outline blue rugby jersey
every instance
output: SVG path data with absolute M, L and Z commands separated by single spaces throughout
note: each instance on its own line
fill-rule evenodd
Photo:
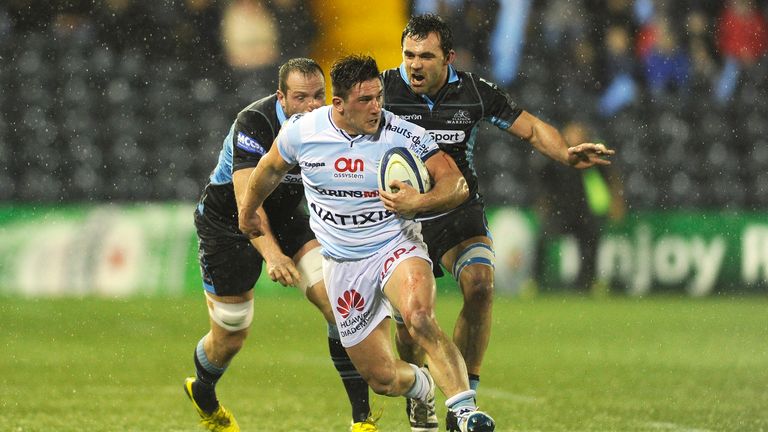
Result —
M 238 170 L 255 167 L 261 158 L 271 147 L 286 117 L 277 99 L 276 93 L 254 102 L 241 111 L 232 125 L 222 143 L 216 166 L 212 172 L 199 201 L 196 212 L 199 216 L 198 224 L 202 229 L 200 235 L 215 238 L 222 236 L 229 237 L 242 237 L 238 224 L 238 213 L 232 180 L 233 173 Z M 291 214 L 300 205 L 303 193 L 298 166 L 288 173 L 263 206 L 269 217 L 279 219 Z
M 455 70 L 454 66 L 449 66 L 448 80 L 433 100 L 415 93 L 411 88 L 403 64 L 398 68 L 386 70 L 381 75 L 384 85 L 384 108 L 407 120 L 426 128 L 431 136 L 436 140 L 441 149 L 453 158 L 468 184 L 470 194 L 463 206 L 481 198 L 474 163 L 475 143 L 480 121 L 484 120 L 503 130 L 508 129 L 523 111 L 508 95 L 496 85 L 472 73 Z M 423 219 L 429 219 L 446 213 L 419 216 Z

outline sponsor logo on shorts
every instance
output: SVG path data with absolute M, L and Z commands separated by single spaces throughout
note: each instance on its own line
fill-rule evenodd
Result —
M 377 224 L 386 219 L 393 217 L 395 213 L 385 210 L 381 210 L 368 212 L 352 215 L 338 214 L 323 208 L 313 202 L 310 204 L 310 208 L 321 221 L 328 224 L 338 226 L 363 226 Z
M 444 144 L 456 144 L 461 143 L 465 140 L 466 136 L 465 132 L 460 130 L 430 130 L 428 132 L 437 143 Z
M 340 336 L 344 337 L 348 337 L 365 328 L 368 324 L 371 318 L 373 311 L 374 310 L 370 309 L 361 314 L 357 314 L 343 321 L 339 325 L 339 332 Z
M 238 147 L 248 152 L 257 154 L 264 155 L 266 152 L 265 148 L 255 139 L 242 132 L 238 132 L 237 141 L 237 147 Z
M 346 290 L 337 300 L 337 304 L 336 308 L 344 320 L 339 323 L 339 332 L 342 337 L 348 337 L 353 335 L 357 332 L 362 330 L 367 326 L 370 321 L 373 309 L 365 310 L 365 300 L 360 293 L 355 290 Z M 359 312 L 354 314 L 353 311 Z
M 382 280 L 391 269 L 393 264 L 399 260 L 403 255 L 407 255 L 414 251 L 418 247 L 415 245 L 413 245 L 408 249 L 401 247 L 392 252 L 389 257 L 385 261 L 380 275 Z
M 345 198 L 375 198 L 379 196 L 379 190 L 347 190 L 325 189 L 318 187 L 313 186 L 312 188 L 316 191 L 322 195 L 334 197 Z
M 337 300 L 337 311 L 341 314 L 343 318 L 348 318 L 353 309 L 362 312 L 365 305 L 365 301 L 361 294 L 353 289 L 344 292 Z

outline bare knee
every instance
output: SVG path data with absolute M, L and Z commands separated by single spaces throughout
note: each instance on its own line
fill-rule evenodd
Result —
M 426 339 L 434 339 L 435 336 L 439 329 L 432 307 L 417 307 L 404 316 L 408 331 L 414 340 L 420 342 Z
M 401 312 L 403 320 L 410 334 L 416 338 L 427 336 L 433 332 L 437 325 L 434 314 L 433 295 L 413 295 Z M 418 273 L 413 273 L 408 276 L 404 282 L 412 292 L 426 292 L 431 282 L 426 275 Z M 427 276 L 431 277 L 431 274 Z
M 221 332 L 214 337 L 212 341 L 216 352 L 220 353 L 226 357 L 231 357 L 238 353 L 242 348 L 246 339 L 248 334 L 248 329 L 231 332 Z
M 362 376 L 370 387 L 376 394 L 385 395 L 394 395 L 395 386 L 397 381 L 397 375 L 394 363 L 388 362 L 382 362 L 369 369 L 360 372 Z
M 468 267 L 461 273 L 460 281 L 465 303 L 479 305 L 486 305 L 491 303 L 493 298 L 493 292 L 494 288 L 492 268 L 484 265 L 476 265 L 477 268 Z

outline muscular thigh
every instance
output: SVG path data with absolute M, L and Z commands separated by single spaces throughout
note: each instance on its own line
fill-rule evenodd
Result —
M 401 234 L 386 245 L 377 253 L 364 259 L 348 261 L 339 261 L 328 258 L 323 259 L 323 272 L 325 283 L 343 346 L 347 348 L 356 345 L 365 339 L 382 320 L 389 317 L 391 307 L 390 296 L 394 292 L 384 288 L 392 285 L 391 280 L 394 275 L 407 274 L 401 268 L 403 264 L 412 265 L 411 261 L 420 263 L 421 273 L 431 279 L 429 258 L 424 244 L 420 239 L 407 237 Z
M 409 320 L 409 314 L 414 310 L 422 310 L 426 308 L 431 308 L 435 300 L 435 284 L 430 262 L 424 257 L 415 256 L 404 260 L 394 269 L 384 288 L 386 294 L 399 313 L 401 319 Z
M 489 237 L 485 236 L 476 236 L 463 241 L 445 253 L 441 260 L 441 264 L 448 269 L 453 269 L 459 259 L 466 259 L 466 257 L 461 256 L 468 253 L 470 248 L 478 247 L 481 244 L 486 245 L 492 252 L 493 248 L 493 242 Z
M 342 345 L 346 348 L 352 347 L 364 341 L 381 321 L 388 317 L 390 313 L 390 304 L 381 291 L 379 272 L 380 263 L 376 256 L 352 261 L 339 261 L 328 258 L 323 258 L 323 275 L 328 297 L 339 333 Z

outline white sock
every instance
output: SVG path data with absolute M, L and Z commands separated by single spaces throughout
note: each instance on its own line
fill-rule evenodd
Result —
M 461 392 L 447 399 L 445 405 L 452 411 L 457 414 L 467 411 L 475 411 L 477 408 L 475 401 L 476 392 L 473 390 L 466 390 L 468 391 Z
M 422 400 L 420 401 L 425 401 L 430 391 L 430 387 L 429 380 L 425 372 L 415 365 L 413 364 L 408 364 L 414 371 L 415 375 L 415 379 L 414 383 L 408 391 L 404 396 L 408 398 Z

